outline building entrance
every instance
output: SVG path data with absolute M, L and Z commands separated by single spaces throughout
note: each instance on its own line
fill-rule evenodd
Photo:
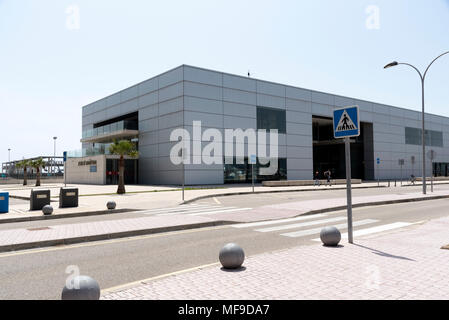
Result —
M 125 184 L 138 184 L 138 160 L 132 159 L 125 159 L 125 166 L 124 179 Z M 106 184 L 111 185 L 118 184 L 119 176 L 119 159 L 106 159 Z
M 345 150 L 344 139 L 335 139 L 333 133 L 333 126 L 332 119 L 323 117 L 312 116 L 313 138 L 313 164 L 314 172 L 318 171 L 320 174 L 320 178 L 324 178 L 323 172 L 330 170 L 332 174 L 332 178 L 338 179 L 342 179 L 346 177 L 345 166 Z M 372 124 L 361 122 L 361 132 L 360 136 L 351 138 L 351 168 L 352 178 L 358 179 L 369 180 L 374 179 L 374 162 L 373 141 Z

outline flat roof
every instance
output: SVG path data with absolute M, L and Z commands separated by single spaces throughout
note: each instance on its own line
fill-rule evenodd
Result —
M 164 72 L 157 75 L 144 80 L 134 85 L 130 86 L 106 96 L 93 102 L 83 106 L 82 108 L 85 108 L 99 101 L 103 100 L 116 94 L 124 91 L 131 88 L 139 85 L 145 82 L 158 77 L 165 74 L 182 67 L 188 67 L 201 70 L 218 73 L 240 78 L 247 79 L 264 82 L 271 84 L 279 85 L 304 90 L 306 90 L 317 93 L 333 95 L 334 96 L 343 98 L 356 100 L 369 103 L 373 103 L 389 107 L 394 108 L 415 112 L 421 115 L 421 111 L 414 110 L 403 107 L 394 106 L 373 101 L 366 100 L 353 97 L 345 96 L 328 92 L 320 91 L 281 83 L 266 80 L 239 75 L 200 67 L 184 64 L 174 67 Z M 436 114 L 425 112 L 426 115 L 430 115 L 442 118 L 449 119 L 449 117 L 444 116 Z

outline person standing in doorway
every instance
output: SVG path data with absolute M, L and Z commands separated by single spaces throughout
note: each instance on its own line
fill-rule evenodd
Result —
M 331 186 L 331 171 L 329 168 L 324 174 L 326 178 L 327 181 L 326 184 L 327 185 Z
M 316 171 L 314 177 L 314 185 L 317 186 L 317 185 L 320 186 L 319 173 L 319 171 Z

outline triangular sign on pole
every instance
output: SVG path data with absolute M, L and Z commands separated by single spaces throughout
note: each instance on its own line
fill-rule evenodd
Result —
M 344 110 L 339 121 L 335 130 L 337 132 L 345 131 L 349 130 L 353 130 L 357 129 L 357 127 L 351 119 L 348 114 L 346 110 Z

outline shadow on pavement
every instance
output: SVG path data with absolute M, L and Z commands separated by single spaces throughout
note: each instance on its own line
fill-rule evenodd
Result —
M 223 267 L 219 268 L 223 271 L 228 272 L 241 272 L 246 270 L 246 267 L 243 266 L 235 269 L 227 269 Z
M 380 256 L 391 258 L 399 259 L 403 260 L 414 261 L 416 262 L 416 260 L 405 257 L 393 255 L 376 249 L 371 248 L 358 244 L 354 244 L 354 245 L 365 249 L 372 250 L 372 253 L 376 254 Z

